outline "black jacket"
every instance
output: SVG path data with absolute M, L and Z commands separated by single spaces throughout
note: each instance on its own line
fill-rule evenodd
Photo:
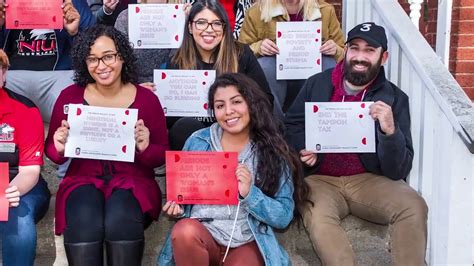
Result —
M 396 129 L 394 135 L 388 136 L 381 132 L 379 123 L 376 121 L 376 153 L 360 153 L 359 157 L 364 167 L 367 171 L 375 174 L 382 175 L 394 180 L 405 179 L 411 170 L 413 157 L 413 149 L 410 128 L 410 120 L 408 96 L 395 85 L 386 79 L 383 66 L 370 90 L 368 90 L 363 100 L 366 101 L 382 101 L 391 106 L 393 114 Z M 314 75 L 307 80 L 294 102 L 286 114 L 285 124 L 286 128 L 285 136 L 290 146 L 294 147 L 297 152 L 305 148 L 305 113 L 304 102 L 329 102 L 334 89 L 331 78 L 333 69 L 329 69 L 324 72 Z M 315 174 L 324 159 L 324 154 L 318 154 L 318 160 L 314 167 L 307 168 L 307 174 Z

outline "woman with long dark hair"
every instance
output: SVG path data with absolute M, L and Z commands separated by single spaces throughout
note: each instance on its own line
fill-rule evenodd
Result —
M 263 71 L 258 63 L 256 58 L 248 46 L 236 42 L 232 35 L 232 31 L 227 14 L 222 6 L 218 1 L 208 0 L 199 0 L 193 3 L 186 21 L 182 45 L 166 65 L 165 68 L 170 69 L 193 70 L 216 70 L 217 75 L 225 73 L 241 73 L 245 74 L 259 84 L 259 88 L 265 92 L 268 99 L 273 106 L 273 96 L 269 88 Z M 190 118 L 185 119 L 186 123 L 180 122 L 175 125 L 180 125 L 179 130 L 173 129 L 173 125 L 180 118 L 172 117 L 167 117 L 167 125 L 170 130 L 170 141 L 172 149 L 181 149 L 184 141 L 194 130 L 197 127 L 193 127 L 188 130 L 186 124 L 196 124 L 196 120 L 190 122 Z M 214 122 L 206 117 L 198 117 L 201 127 L 209 126 Z M 181 141 L 174 141 L 178 139 Z
M 165 244 L 159 259 L 159 265 L 169 265 L 175 261 L 177 265 L 213 265 L 222 262 L 226 265 L 290 265 L 288 254 L 279 246 L 272 228 L 281 229 L 287 227 L 294 217 L 300 217 L 294 205 L 303 203 L 307 199 L 308 190 L 303 180 L 298 158 L 289 148 L 280 133 L 277 122 L 273 118 L 271 106 L 265 95 L 254 81 L 241 74 L 234 73 L 221 75 L 210 88 L 208 96 L 210 111 L 217 121 L 210 127 L 195 132 L 186 142 L 183 150 L 194 151 L 215 151 L 238 152 L 239 164 L 235 171 L 239 193 L 239 202 L 238 206 L 214 205 L 179 205 L 174 202 L 167 202 L 163 207 L 163 211 L 170 216 L 182 219 L 177 222 Z M 203 222 L 188 217 L 202 217 Z M 228 247 L 228 256 L 222 254 Z

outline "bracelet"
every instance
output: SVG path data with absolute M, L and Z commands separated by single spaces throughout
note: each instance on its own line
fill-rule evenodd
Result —
M 104 14 L 109 16 L 113 14 L 113 11 L 109 13 L 108 14 L 105 8 L 105 5 L 102 6 L 102 7 Z

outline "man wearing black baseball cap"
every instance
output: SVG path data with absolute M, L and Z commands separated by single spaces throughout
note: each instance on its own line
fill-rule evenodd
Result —
M 391 225 L 391 251 L 394 265 L 424 265 L 427 234 L 427 215 L 428 209 L 423 198 L 404 181 L 410 172 L 413 158 L 413 150 L 410 127 L 408 96 L 395 85 L 386 79 L 383 64 L 388 60 L 387 39 L 384 28 L 372 22 L 368 22 L 357 25 L 349 31 L 345 48 L 345 58 L 333 68 L 310 77 L 287 112 L 285 121 L 287 142 L 298 151 L 307 175 L 305 179 L 312 192 L 310 198 L 314 205 L 298 206 L 303 216 L 304 223 L 319 257 L 324 265 L 356 265 L 354 253 L 344 231 L 340 225 L 341 220 L 350 213 L 363 219 L 377 223 Z M 305 134 L 313 134 L 305 131 L 305 102 L 375 102 L 369 106 L 369 114 L 375 122 L 376 132 L 376 151 L 372 153 L 317 153 L 310 147 L 305 148 Z

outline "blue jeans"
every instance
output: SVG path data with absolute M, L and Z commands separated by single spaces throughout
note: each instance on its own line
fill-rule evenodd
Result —
M 33 265 L 34 263 L 36 248 L 36 224 L 46 213 L 49 207 L 50 193 L 46 183 L 41 177 L 34 188 L 20 198 L 20 203 L 18 207 L 13 207 L 9 209 L 9 218 L 7 222 L 0 222 L 0 234 L 2 241 L 2 257 L 4 266 L 19 265 Z

